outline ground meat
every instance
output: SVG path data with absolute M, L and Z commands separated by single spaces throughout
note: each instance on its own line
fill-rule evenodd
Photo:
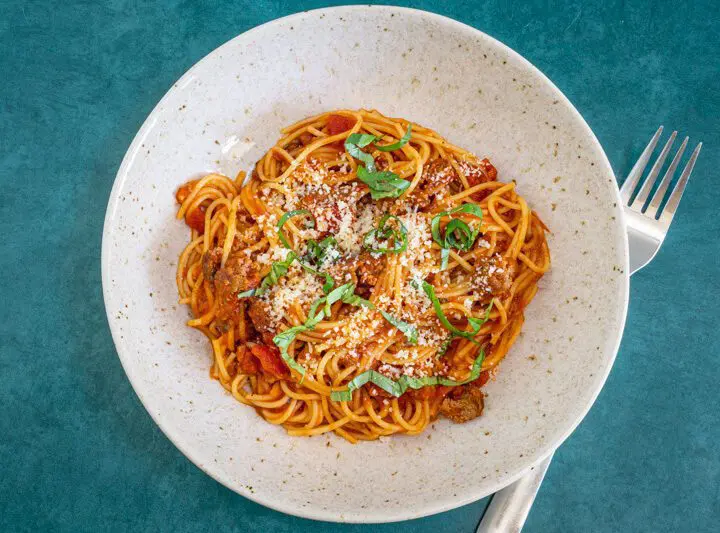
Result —
M 486 157 L 480 161 L 467 159 L 459 161 L 459 165 L 465 176 L 470 187 L 497 180 L 497 170 Z M 490 191 L 485 190 L 474 192 L 471 196 L 475 201 L 480 201 L 486 197 Z
M 346 283 L 351 281 L 356 282 L 361 293 L 363 288 L 373 287 L 377 283 L 385 265 L 385 256 L 381 255 L 377 257 L 366 251 L 362 251 L 357 257 L 345 257 L 341 259 L 327 269 L 328 274 L 332 276 L 338 284 Z
M 261 281 L 260 268 L 249 256 L 241 252 L 229 256 L 224 266 L 216 271 L 214 275 L 214 284 L 218 301 L 217 317 L 221 319 L 227 319 L 241 311 L 242 301 L 238 297 L 239 293 L 258 287 Z
M 439 158 L 430 162 L 424 167 L 421 181 L 409 196 L 409 200 L 421 209 L 425 209 L 431 205 L 434 199 L 444 196 L 450 185 L 453 181 L 458 179 L 457 174 L 448 160 Z
M 223 251 L 221 247 L 216 247 L 204 253 L 202 257 L 202 268 L 205 279 L 213 281 L 216 273 L 220 266 Z
M 368 252 L 362 252 L 357 259 L 357 272 L 360 285 L 372 286 L 376 285 L 386 263 L 385 256 L 381 255 L 377 257 Z
M 503 260 L 498 268 L 488 274 L 488 284 L 493 294 L 505 296 L 508 293 L 512 285 L 515 269 L 515 262 L 510 260 Z
M 483 299 L 488 301 L 493 297 L 505 298 L 511 289 L 516 269 L 516 261 L 502 256 L 499 253 L 494 255 L 482 261 L 478 266 L 472 279 L 472 283 L 473 289 L 481 295 L 486 297 Z
M 481 416 L 484 406 L 484 395 L 478 386 L 474 386 L 474 384 L 470 384 L 455 390 L 443 400 L 440 409 L 440 413 L 454 422 L 459 423 L 463 423 Z
M 263 341 L 268 344 L 272 344 L 272 339 L 277 332 L 269 313 L 268 303 L 257 298 L 251 298 L 248 308 L 248 314 L 252 322 L 255 329 L 261 334 Z
M 366 189 L 358 183 L 351 183 L 338 186 L 330 192 L 314 192 L 303 197 L 300 201 L 302 207 L 309 210 L 315 220 L 316 225 L 315 229 L 320 233 L 319 238 L 338 233 L 341 228 L 352 225 L 357 218 L 359 201 L 366 193 Z

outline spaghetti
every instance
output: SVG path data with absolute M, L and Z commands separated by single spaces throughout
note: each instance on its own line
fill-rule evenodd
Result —
M 290 435 L 309 436 L 333 431 L 352 442 L 398 433 L 417 434 L 441 414 L 459 423 L 478 417 L 484 408 L 482 387 L 517 338 L 524 320 L 523 312 L 536 293 L 538 281 L 551 265 L 544 224 L 516 191 L 515 182 L 499 182 L 493 164 L 449 143 L 433 131 L 403 119 L 388 118 L 376 111 L 342 110 L 307 118 L 283 130 L 282 137 L 256 165 L 249 181 L 242 171 L 234 180 L 215 173 L 185 184 L 177 191 L 178 215 L 191 227 L 191 240 L 178 259 L 177 280 L 180 302 L 189 305 L 194 317 L 187 323 L 207 335 L 213 350 L 211 373 L 238 401 L 251 406 L 268 422 L 284 426 Z

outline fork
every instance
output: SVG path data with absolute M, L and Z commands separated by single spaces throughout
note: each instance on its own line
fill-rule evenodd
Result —
M 668 190 L 689 140 L 685 138 L 673 158 L 652 198 L 647 201 L 677 136 L 677 131 L 673 131 L 638 190 L 638 185 L 663 132 L 663 126 L 660 126 L 631 170 L 620 191 L 620 195 L 625 215 L 628 235 L 630 276 L 646 265 L 655 257 L 666 236 L 702 146 L 699 142 L 686 164 L 671 194 L 663 205 Z M 552 452 L 548 457 L 536 465 L 520 479 L 494 494 L 477 528 L 476 533 L 520 533 L 553 456 Z

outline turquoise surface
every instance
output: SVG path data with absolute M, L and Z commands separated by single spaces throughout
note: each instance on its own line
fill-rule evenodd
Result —
M 340 526 L 292 518 L 256 505 L 216 483 L 184 458 L 156 427 L 135 396 L 117 359 L 105 318 L 100 285 L 100 242 L 105 205 L 120 161 L 142 121 L 171 84 L 196 61 L 222 43 L 253 26 L 296 11 L 329 5 L 319 2 L 270 1 L 214 3 L 189 0 L 152 3 L 130 1 L 0 2 L 0 307 L 0 531 L 76 531 L 409 532 L 472 532 L 487 501 L 421 520 L 380 526 Z M 612 374 L 587 418 L 558 452 L 527 523 L 526 532 L 597 531 L 697 532 L 718 530 L 720 521 L 720 418 L 719 411 L 720 221 L 720 150 L 720 11 L 718 2 L 649 2 L 609 1 L 594 5 L 572 2 L 549 6 L 544 2 L 396 2 L 436 11 L 477 27 L 514 48 L 546 73 L 580 110 L 601 141 L 617 175 L 624 176 L 659 123 L 706 143 L 665 247 L 653 263 L 631 279 L 631 302 L 624 340 Z

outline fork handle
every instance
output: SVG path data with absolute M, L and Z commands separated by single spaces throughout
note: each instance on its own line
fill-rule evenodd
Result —
M 475 533 L 520 533 L 554 454 L 551 454 L 518 480 L 494 494 Z

